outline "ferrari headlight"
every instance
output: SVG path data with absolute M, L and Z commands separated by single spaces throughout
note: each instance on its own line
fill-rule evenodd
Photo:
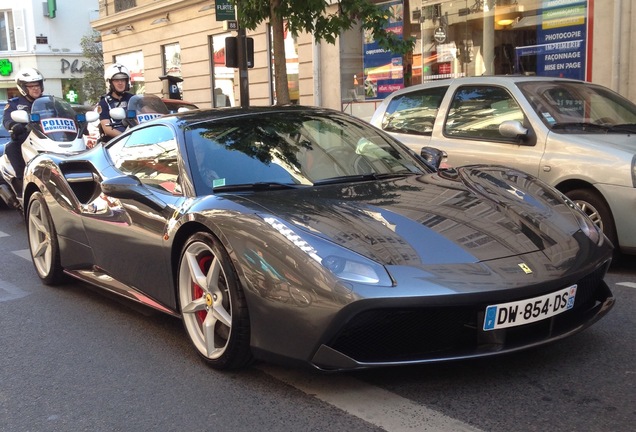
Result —
M 600 229 L 581 211 L 577 207 L 573 212 L 580 228 L 584 233 L 589 238 L 596 244 L 600 246 L 604 243 L 604 236 Z
M 376 284 L 380 281 L 380 277 L 372 266 L 366 264 L 361 262 L 352 261 L 340 256 L 331 255 L 322 259 L 321 264 L 341 279 L 357 282 Z
M 571 200 L 566 196 L 562 194 L 562 198 L 570 208 L 578 224 L 581 231 L 593 242 L 600 247 L 604 242 L 605 235 L 602 232 L 582 210 Z
M 381 265 L 365 257 L 305 231 L 300 232 L 273 216 L 260 215 L 266 223 L 270 225 L 298 248 L 337 277 L 347 281 L 385 286 L 391 286 L 392 282 L 385 268 Z

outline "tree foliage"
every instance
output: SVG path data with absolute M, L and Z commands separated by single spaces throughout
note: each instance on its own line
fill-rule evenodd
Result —
M 413 50 L 414 42 L 412 38 L 405 40 L 385 29 L 391 14 L 389 10 L 371 2 L 371 0 L 339 0 L 335 12 L 328 11 L 329 3 L 325 0 L 231 0 L 237 8 L 239 25 L 249 30 L 254 30 L 261 22 L 268 21 L 273 30 L 275 88 L 277 97 L 277 104 L 287 104 L 290 100 L 287 84 L 286 63 L 284 48 L 284 21 L 290 33 L 295 36 L 302 32 L 312 33 L 316 42 L 325 41 L 334 45 L 341 32 L 352 29 L 356 24 L 360 24 L 362 31 L 370 31 L 380 47 L 397 54 L 406 54 Z
M 96 31 L 92 32 L 82 37 L 80 41 L 80 45 L 82 49 L 82 53 L 86 60 L 83 65 L 84 77 L 82 81 L 82 91 L 86 102 L 93 104 L 99 101 L 100 96 L 104 94 L 106 90 L 104 80 L 104 70 L 103 51 L 100 37 L 100 33 Z

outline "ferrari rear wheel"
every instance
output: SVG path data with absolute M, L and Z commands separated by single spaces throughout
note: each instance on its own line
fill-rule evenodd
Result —
M 215 369 L 236 369 L 248 365 L 252 359 L 250 348 L 250 320 L 244 293 L 227 253 L 216 239 L 209 233 L 200 232 L 191 236 L 186 243 L 182 251 L 178 273 L 178 294 L 183 321 L 187 333 L 199 354 Z
M 60 263 L 60 254 L 56 231 L 49 211 L 45 199 L 41 193 L 37 192 L 30 197 L 27 216 L 27 230 L 29 247 L 33 262 L 38 275 L 43 282 L 48 285 L 56 285 L 60 283 L 64 280 L 64 276 L 63 269 Z

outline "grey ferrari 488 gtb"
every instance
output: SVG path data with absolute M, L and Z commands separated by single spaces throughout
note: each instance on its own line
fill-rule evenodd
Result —
M 589 326 L 609 311 L 615 300 L 603 279 L 612 259 L 612 245 L 582 211 L 562 194 L 528 174 L 502 166 L 474 165 L 439 170 L 441 153 L 429 148 L 418 155 L 385 133 L 364 122 L 335 111 L 303 107 L 257 107 L 194 111 L 161 117 L 133 128 L 109 143 L 69 157 L 43 153 L 29 164 L 25 178 L 25 211 L 30 249 L 37 274 L 45 284 L 58 284 L 70 276 L 180 318 L 196 350 L 213 368 L 242 368 L 255 359 L 308 365 L 323 370 L 340 370 L 470 358 L 510 352 L 561 339 Z

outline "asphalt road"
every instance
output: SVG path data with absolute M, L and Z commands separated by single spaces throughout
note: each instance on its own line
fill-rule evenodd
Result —
M 328 375 L 261 364 L 244 371 L 223 374 L 206 367 L 190 346 L 180 321 L 98 292 L 79 282 L 56 288 L 41 285 L 29 260 L 24 224 L 16 211 L 0 210 L 0 381 L 0 430 L 5 431 L 330 431 L 576 431 L 632 431 L 636 422 L 636 325 L 633 312 L 636 308 L 636 258 L 626 259 L 606 277 L 618 301 L 608 316 L 586 331 L 558 343 L 517 354 L 482 360 Z

